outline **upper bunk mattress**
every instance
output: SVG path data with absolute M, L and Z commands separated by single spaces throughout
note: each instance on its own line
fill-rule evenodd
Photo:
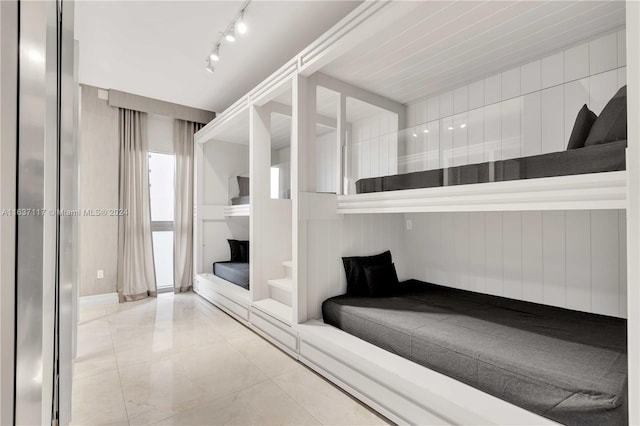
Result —
M 625 156 L 626 140 L 613 142 L 576 149 L 513 159 L 467 165 L 380 177 L 361 179 L 356 182 L 356 193 L 365 193 L 446 186 L 528 179 L 626 170 Z
M 238 196 L 240 197 L 235 197 L 231 198 L 231 205 L 239 205 L 250 204 L 250 196 Z
M 572 425 L 627 425 L 627 389 L 626 320 L 519 301 L 413 281 L 400 284 L 404 290 L 396 297 L 373 298 L 342 295 L 328 299 L 321 305 L 324 321 L 375 345 L 533 412 L 562 423 Z
M 215 262 L 213 265 L 213 271 L 215 275 L 223 279 L 246 289 L 249 289 L 249 263 L 243 262 L 228 262 Z

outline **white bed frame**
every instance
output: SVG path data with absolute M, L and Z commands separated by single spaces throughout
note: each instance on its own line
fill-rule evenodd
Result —
M 320 211 L 333 208 L 331 214 L 479 211 L 594 209 L 627 209 L 627 218 L 629 405 L 629 424 L 640 424 L 640 308 L 640 139 L 640 125 L 637 120 L 629 120 L 627 159 L 627 171 L 576 176 L 572 176 L 368 194 L 346 195 L 324 201 L 317 197 L 306 197 L 304 161 L 308 161 L 305 142 L 314 137 L 309 123 L 315 112 L 314 89 L 318 83 L 342 94 L 340 105 L 344 106 L 345 94 L 393 111 L 397 105 L 376 95 L 319 73 L 323 68 L 378 31 L 382 23 L 397 20 L 412 13 L 419 2 L 372 1 L 363 3 L 336 25 L 201 130 L 196 136 L 196 142 L 203 143 L 211 139 L 222 128 L 255 106 L 263 105 L 286 85 L 292 88 L 292 191 L 293 197 L 292 316 L 289 322 L 261 301 L 238 297 L 215 278 L 202 274 L 196 275 L 196 292 L 266 338 L 271 342 L 397 423 L 420 424 L 555 424 L 549 420 L 381 349 L 335 328 L 310 319 L 307 313 L 307 266 L 305 218 Z M 626 9 L 628 102 L 630 117 L 640 116 L 640 3 L 628 0 Z M 337 129 L 341 135 L 346 124 L 343 110 L 338 116 Z M 343 152 L 336 146 L 339 164 Z M 343 182 L 339 169 L 337 182 Z

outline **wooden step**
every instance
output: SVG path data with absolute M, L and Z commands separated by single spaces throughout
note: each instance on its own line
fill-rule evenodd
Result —
M 293 284 L 291 279 L 287 278 L 282 278 L 278 279 L 272 279 L 267 281 L 268 285 L 274 287 L 290 292 L 292 291 Z

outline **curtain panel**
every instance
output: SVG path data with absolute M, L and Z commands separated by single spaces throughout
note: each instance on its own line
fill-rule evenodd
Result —
M 194 134 L 204 126 L 198 123 L 176 119 L 174 125 L 175 171 L 175 178 L 174 229 L 174 293 L 190 291 L 192 287 L 193 265 L 193 225 L 194 215 L 193 211 L 194 197 Z
M 142 112 L 119 108 L 119 135 L 120 149 L 119 172 L 119 208 L 122 213 L 119 217 L 118 226 L 118 257 L 117 288 L 120 302 L 137 300 L 157 295 L 152 238 L 149 181 L 147 126 L 147 115 Z

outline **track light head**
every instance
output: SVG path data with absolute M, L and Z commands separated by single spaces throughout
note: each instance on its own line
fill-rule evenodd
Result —
M 226 40 L 230 42 L 235 42 L 236 40 L 235 32 L 234 28 L 232 28 L 226 33 L 225 38 Z
M 212 64 L 210 59 L 208 59 L 207 62 L 206 70 L 211 73 L 213 74 L 215 70 L 215 68 Z
M 244 15 L 244 9 L 241 13 L 240 17 L 236 23 L 236 31 L 240 34 L 246 34 L 248 30 L 248 27 L 245 20 Z
M 210 55 L 209 57 L 211 61 L 219 61 L 220 57 L 219 53 L 220 49 L 220 45 L 218 44 L 215 49 Z

